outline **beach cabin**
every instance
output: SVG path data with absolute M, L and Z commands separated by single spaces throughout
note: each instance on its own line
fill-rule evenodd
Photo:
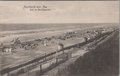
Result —
M 64 45 L 62 43 L 58 43 L 58 50 L 60 50 L 64 48 Z

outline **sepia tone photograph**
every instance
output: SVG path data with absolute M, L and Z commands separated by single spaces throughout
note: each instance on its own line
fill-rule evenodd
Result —
M 0 1 L 0 76 L 119 76 L 119 1 Z

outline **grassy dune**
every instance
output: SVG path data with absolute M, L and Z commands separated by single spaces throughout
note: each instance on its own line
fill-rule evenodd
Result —
M 112 37 L 106 40 L 101 44 L 94 50 L 87 53 L 82 57 L 81 57 L 77 60 L 76 61 L 76 62 L 70 65 L 66 68 L 63 70 L 59 71 L 59 73 L 55 76 L 118 76 L 119 72 L 119 34 L 118 36 L 119 32 L 117 31 Z

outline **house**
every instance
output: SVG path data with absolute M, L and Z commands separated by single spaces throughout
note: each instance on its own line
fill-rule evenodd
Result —
M 1 51 L 7 53 L 12 53 L 13 49 L 11 46 L 4 46 L 0 48 Z
M 12 53 L 12 48 L 10 47 L 4 47 L 3 50 L 3 52 L 10 53 Z

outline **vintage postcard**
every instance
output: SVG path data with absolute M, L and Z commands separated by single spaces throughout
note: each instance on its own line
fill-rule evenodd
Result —
M 0 76 L 119 76 L 119 1 L 115 0 L 103 1 L 94 0 L 94 1 L 89 0 L 75 1 L 70 0 L 68 1 L 53 0 L 41 1 L 18 0 L 14 1 L 10 0 L 1 0 L 0 3 Z

